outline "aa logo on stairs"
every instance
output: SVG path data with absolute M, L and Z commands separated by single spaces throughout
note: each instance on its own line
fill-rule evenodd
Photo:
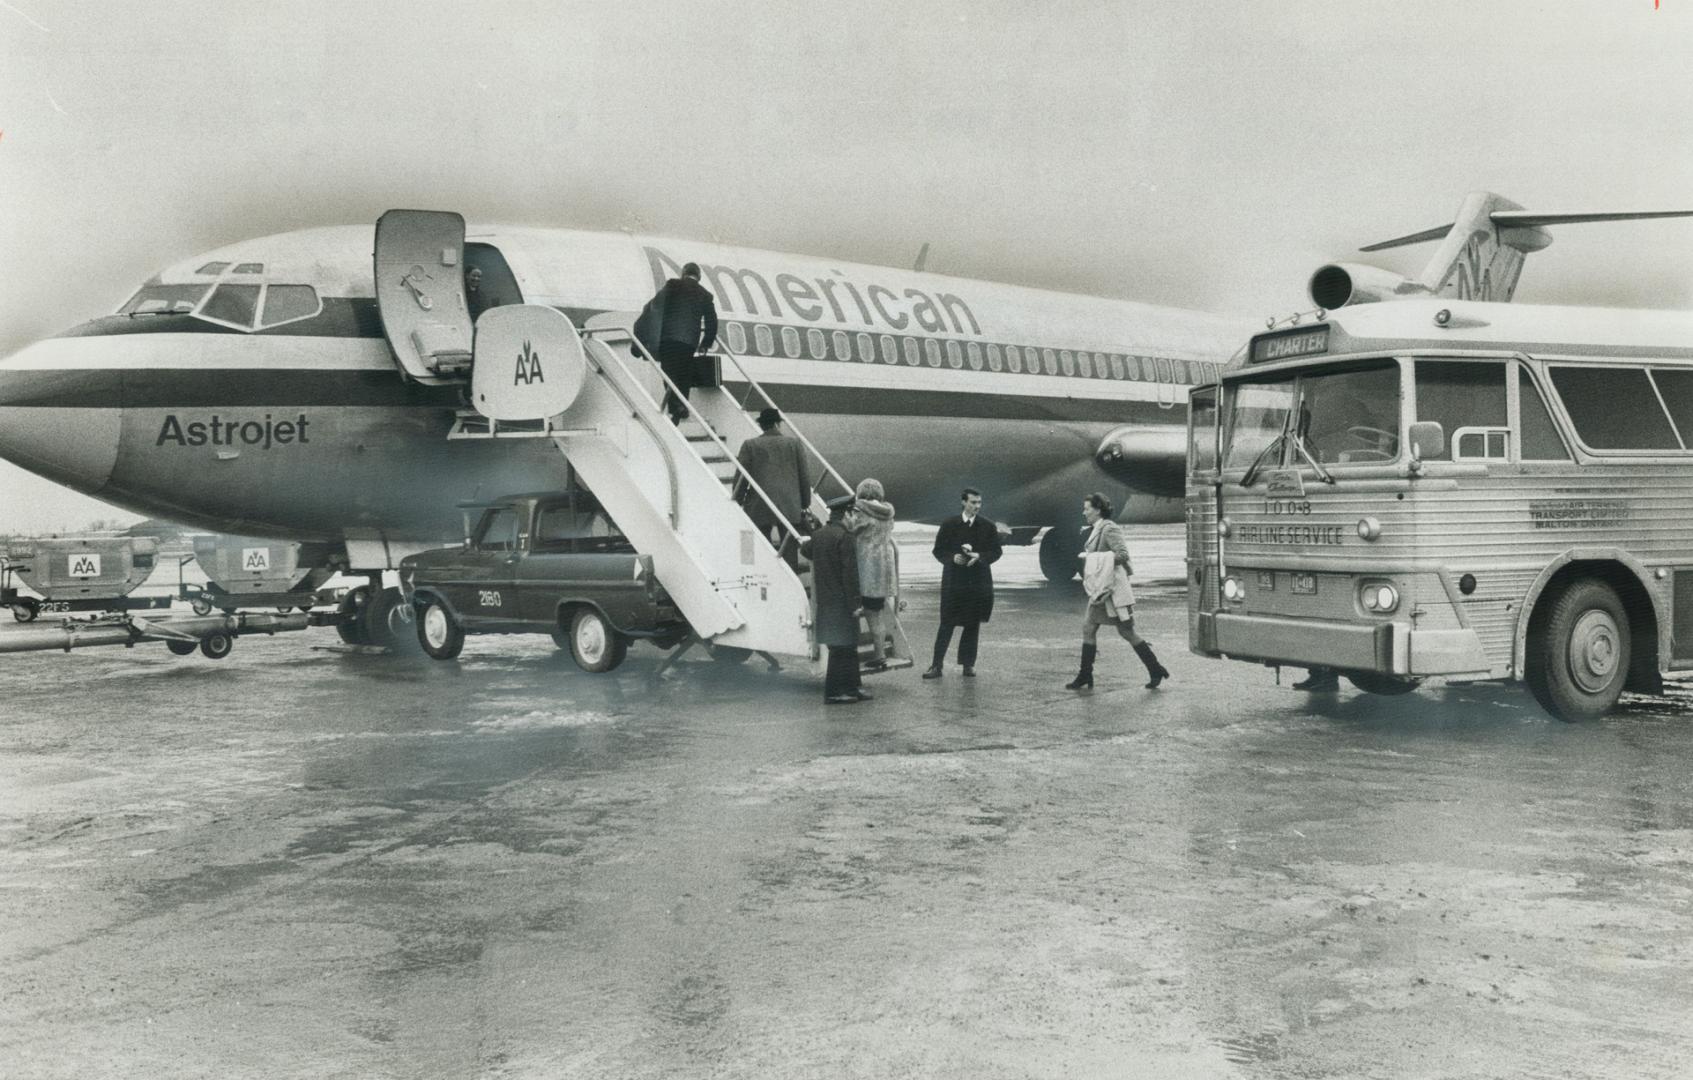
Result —
M 544 382 L 539 353 L 532 351 L 530 342 L 526 340 L 523 344 L 522 352 L 517 357 L 513 386 Z
M 87 578 L 99 577 L 101 573 L 101 555 L 94 553 L 74 553 L 68 556 L 68 572 L 70 577 Z
M 242 548 L 242 571 L 261 572 L 270 570 L 269 547 Z

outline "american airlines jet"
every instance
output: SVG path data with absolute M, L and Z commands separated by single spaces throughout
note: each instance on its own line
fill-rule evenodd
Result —
M 1103 487 L 1139 522 L 1179 520 L 1187 388 L 1208 381 L 1252 328 L 1247 320 L 820 258 L 616 233 L 486 226 L 465 231 L 455 252 L 390 250 L 403 300 L 423 302 L 423 281 L 463 307 L 462 273 L 478 269 L 485 303 L 549 305 L 580 325 L 607 312 L 635 312 L 685 261 L 699 262 L 721 319 L 719 340 L 846 478 L 878 477 L 905 520 L 937 520 L 956 509 L 957 490 L 968 483 L 988 491 L 992 513 L 1028 543 L 1045 527 L 1070 524 L 1079 495 Z M 123 306 L 0 360 L 0 455 L 34 472 L 126 509 L 215 531 L 307 541 L 315 554 L 362 573 L 388 570 L 403 554 L 459 538 L 461 501 L 558 486 L 567 466 L 550 444 L 447 439 L 466 397 L 462 379 L 403 361 L 421 331 L 396 331 L 381 304 L 369 225 L 309 229 L 246 241 L 175 262 L 141 286 Z M 1072 554 L 1049 542 L 1050 572 L 1068 577 Z

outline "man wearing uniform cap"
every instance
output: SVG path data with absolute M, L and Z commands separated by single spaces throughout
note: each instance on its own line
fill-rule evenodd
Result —
M 855 502 L 853 495 L 844 495 L 828 502 L 830 516 L 827 524 L 809 539 L 809 556 L 812 562 L 813 592 L 816 608 L 814 630 L 817 643 L 826 647 L 828 654 L 824 691 L 825 704 L 849 704 L 871 699 L 861 688 L 857 653 L 859 632 L 859 585 L 855 539 L 845 526 L 845 517 Z
M 763 434 L 744 441 L 737 456 L 742 471 L 736 480 L 734 495 L 756 527 L 768 538 L 779 520 L 796 524 L 810 504 L 811 488 L 807 453 L 800 440 L 781 431 L 782 415 L 774 406 L 762 410 L 757 418 Z M 785 529 L 775 542 L 784 558 L 798 572 L 798 547 Z M 752 490 L 747 482 L 749 475 L 770 499 L 769 505 Z

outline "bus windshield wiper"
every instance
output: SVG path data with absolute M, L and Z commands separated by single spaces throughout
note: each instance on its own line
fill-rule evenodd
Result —
M 1302 437 L 1298 435 L 1294 435 L 1292 443 L 1294 449 L 1315 472 L 1320 480 L 1329 485 L 1335 485 L 1336 481 L 1333 477 L 1316 459 L 1310 452 Z
M 1253 460 L 1241 481 L 1243 487 L 1250 487 L 1254 482 L 1266 458 L 1283 443 L 1288 436 L 1289 432 L 1285 422 L 1283 430 L 1263 448 Z

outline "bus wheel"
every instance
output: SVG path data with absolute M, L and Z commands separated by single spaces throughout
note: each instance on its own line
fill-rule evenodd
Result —
M 1039 563 L 1041 571 L 1048 581 L 1059 585 L 1076 577 L 1081 544 L 1078 534 L 1062 526 L 1055 526 L 1048 529 L 1040 542 L 1039 553 Z
M 1621 601 L 1610 586 L 1594 578 L 1575 581 L 1553 599 L 1547 615 L 1531 633 L 1527 645 L 1527 682 L 1537 701 L 1555 718 L 1567 721 L 1598 719 L 1610 710 L 1619 698 L 1631 664 L 1631 629 Z
M 1416 681 L 1375 672 L 1357 671 L 1345 673 L 1348 680 L 1358 689 L 1368 693 L 1385 696 L 1396 696 L 1414 691 L 1418 685 Z
M 233 639 L 229 634 L 219 632 L 208 635 L 201 639 L 199 648 L 203 655 L 211 659 L 221 659 L 227 657 L 233 649 Z

